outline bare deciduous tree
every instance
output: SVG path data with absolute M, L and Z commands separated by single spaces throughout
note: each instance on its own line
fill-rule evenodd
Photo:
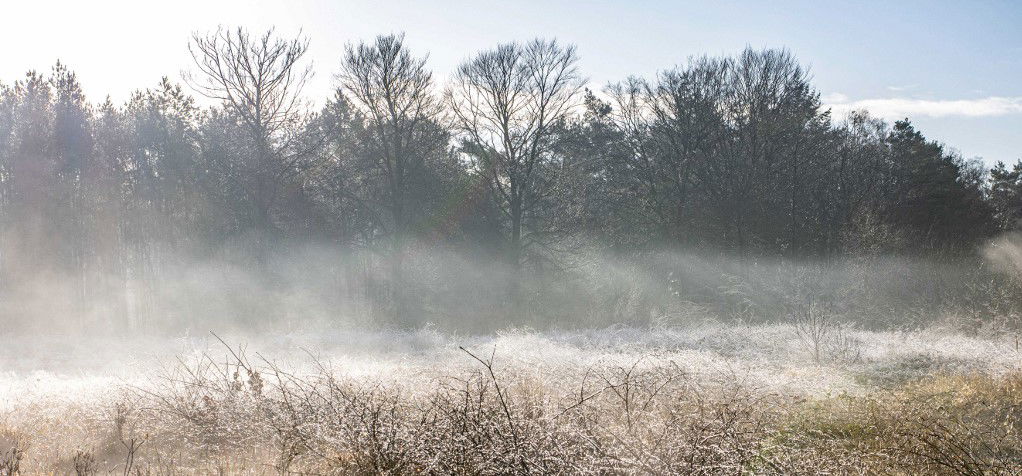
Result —
M 433 94 L 432 74 L 426 67 L 426 57 L 415 58 L 405 46 L 403 35 L 378 36 L 372 44 L 363 43 L 347 46 L 341 73 L 337 76 L 343 91 L 365 123 L 365 148 L 372 167 L 384 178 L 385 208 L 389 213 L 391 221 L 392 255 L 392 285 L 397 317 L 404 313 L 403 296 L 403 266 L 406 242 L 408 238 L 414 196 L 413 189 L 423 174 L 426 158 L 445 149 L 448 136 L 435 124 L 442 111 L 442 105 Z
M 185 74 L 189 84 L 202 95 L 220 101 L 228 112 L 238 117 L 246 129 L 252 144 L 254 160 L 246 164 L 244 177 L 233 178 L 242 182 L 254 208 L 256 224 L 266 230 L 272 229 L 270 213 L 282 183 L 298 174 L 298 165 L 308 154 L 304 148 L 295 146 L 306 115 L 300 92 L 311 74 L 311 66 L 301 67 L 300 63 L 308 48 L 308 41 L 301 38 L 287 40 L 277 37 L 272 29 L 255 38 L 244 28 L 233 30 L 221 28 L 206 35 L 194 34 L 189 49 L 200 75 Z
M 543 162 L 549 159 L 554 126 L 563 121 L 573 109 L 584 82 L 578 70 L 578 56 L 574 46 L 563 46 L 554 41 L 536 39 L 526 44 L 514 43 L 503 44 L 492 50 L 482 52 L 459 67 L 445 96 L 453 114 L 456 129 L 462 135 L 464 149 L 473 159 L 478 172 L 485 175 L 509 223 L 510 262 L 517 267 L 522 266 L 523 232 L 526 218 L 537 202 L 538 173 Z

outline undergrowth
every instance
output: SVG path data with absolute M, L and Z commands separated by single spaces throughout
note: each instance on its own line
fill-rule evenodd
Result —
M 468 370 L 424 376 L 408 382 L 352 377 L 321 363 L 299 373 L 235 347 L 221 355 L 185 360 L 141 384 L 119 389 L 101 408 L 79 409 L 48 425 L 9 423 L 0 430 L 0 475 L 39 474 L 533 474 L 1022 474 L 1022 373 L 942 373 L 942 366 L 904 378 L 893 378 L 867 392 L 814 397 L 786 395 L 751 385 L 736 375 L 704 378 L 668 359 L 639 358 L 625 364 L 605 362 L 553 377 L 505 362 L 493 349 L 462 348 Z

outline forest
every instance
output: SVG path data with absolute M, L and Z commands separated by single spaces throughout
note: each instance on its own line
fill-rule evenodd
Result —
M 1022 475 L 1022 161 L 991 166 L 926 135 L 907 118 L 890 123 L 861 109 L 836 117 L 815 89 L 811 72 L 788 49 L 744 49 L 730 55 L 692 57 L 652 75 L 592 85 L 575 45 L 550 39 L 503 43 L 468 55 L 454 71 L 434 71 L 426 49 L 411 48 L 401 33 L 348 43 L 324 69 L 334 82 L 332 97 L 308 97 L 312 73 L 308 37 L 223 27 L 181 39 L 193 62 L 187 70 L 135 91 L 125 103 L 86 97 L 79 78 L 67 63 L 0 84 L 0 476 L 36 474 L 203 475 L 530 474 L 765 475 Z
M 384 35 L 337 52 L 334 97 L 308 99 L 302 89 L 312 70 L 304 59 L 309 40 L 224 28 L 195 35 L 187 45 L 196 64 L 179 82 L 166 77 L 120 104 L 86 98 L 71 67 L 58 62 L 48 74 L 33 71 L 0 87 L 0 321 L 14 328 L 57 324 L 77 329 L 164 329 L 199 325 L 214 316 L 219 324 L 274 325 L 300 317 L 416 328 L 431 322 L 481 330 L 503 323 L 562 327 L 594 322 L 646 322 L 662 314 L 670 295 L 713 306 L 734 307 L 717 285 L 676 285 L 700 267 L 721 267 L 729 279 L 753 280 L 772 266 L 847 263 L 892 256 L 938 264 L 979 263 L 983 245 L 1017 228 L 1022 214 L 1022 162 L 986 169 L 980 161 L 963 158 L 954 148 L 927 138 L 906 119 L 889 124 L 863 111 L 832 118 L 804 66 L 786 49 L 746 50 L 729 57 L 695 57 L 649 78 L 629 77 L 601 88 L 588 86 L 576 47 L 549 39 L 505 43 L 472 55 L 443 81 L 435 80 L 424 52 L 410 49 L 402 35 Z M 628 292 L 650 294 L 626 311 L 606 300 Z M 641 291 L 622 289 L 642 280 Z

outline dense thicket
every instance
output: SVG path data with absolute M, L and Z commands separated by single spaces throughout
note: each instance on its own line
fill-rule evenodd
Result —
M 156 87 L 136 92 L 126 104 L 88 102 L 74 73 L 59 62 L 48 76 L 33 71 L 11 85 L 0 85 L 0 319 L 14 322 L 41 313 L 121 326 L 182 320 L 196 313 L 273 314 L 286 319 L 296 303 L 312 301 L 326 314 L 357 314 L 398 324 L 416 324 L 471 296 L 477 300 L 465 315 L 537 314 L 537 295 L 565 291 L 564 277 L 594 255 L 637 260 L 663 250 L 698 250 L 741 261 L 763 257 L 796 260 L 891 253 L 930 256 L 967 256 L 996 233 L 1016 228 L 1022 216 L 1022 163 L 989 169 L 922 135 L 908 120 L 889 125 L 862 112 L 835 119 L 823 106 L 806 70 L 785 50 L 746 50 L 735 56 L 696 58 L 650 78 L 630 78 L 599 93 L 584 89 L 575 48 L 550 41 L 504 44 L 468 59 L 445 84 L 435 84 L 424 57 L 410 51 L 401 36 L 386 36 L 338 52 L 337 92 L 314 112 L 300 90 L 309 72 L 302 62 L 308 42 L 225 30 L 193 38 L 191 48 L 197 67 L 186 89 L 165 78 Z

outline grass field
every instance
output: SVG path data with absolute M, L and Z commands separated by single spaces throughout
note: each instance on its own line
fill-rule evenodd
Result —
M 965 334 L 936 328 L 912 332 L 873 332 L 832 325 L 816 328 L 807 323 L 753 325 L 708 323 L 677 327 L 551 332 L 511 330 L 491 335 L 455 335 L 427 329 L 415 332 L 363 332 L 336 330 L 253 339 L 239 336 L 81 341 L 57 336 L 16 340 L 2 352 L 6 371 L 0 377 L 0 474 L 412 474 L 750 474 L 1013 474 L 1022 471 L 1018 424 L 1022 422 L 1022 361 L 1016 337 L 1009 333 Z

